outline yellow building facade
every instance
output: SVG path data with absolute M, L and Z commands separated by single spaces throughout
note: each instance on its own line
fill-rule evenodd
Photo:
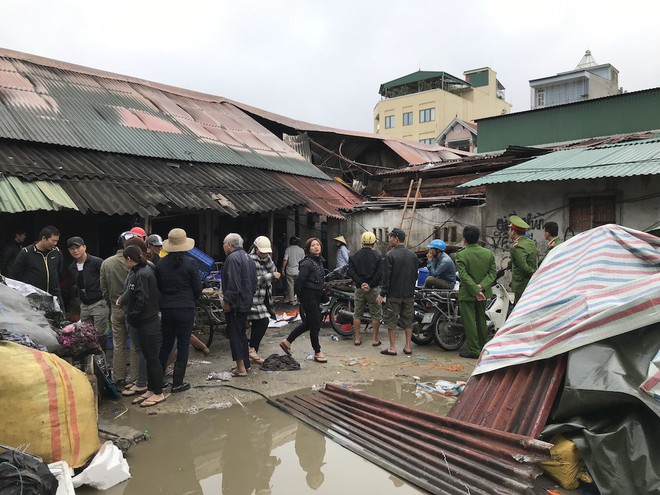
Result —
M 438 136 L 455 117 L 467 121 L 510 113 L 512 105 L 504 100 L 504 88 L 497 79 L 495 71 L 487 67 L 464 72 L 465 80 L 460 79 L 443 72 L 419 71 L 381 85 L 379 92 L 382 98 L 374 110 L 374 133 L 430 144 L 433 144 Z

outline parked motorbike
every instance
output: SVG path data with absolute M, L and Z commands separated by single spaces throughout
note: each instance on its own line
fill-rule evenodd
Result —
M 459 310 L 459 305 L 456 292 L 452 291 L 444 295 L 436 296 L 438 315 L 434 320 L 433 331 L 433 338 L 440 347 L 446 350 L 458 350 L 466 340 L 466 336 Z M 492 287 L 493 295 L 487 304 L 486 314 L 489 336 L 493 336 L 506 320 L 513 306 L 514 295 L 507 292 L 497 280 L 504 274 L 504 270 L 500 270 Z

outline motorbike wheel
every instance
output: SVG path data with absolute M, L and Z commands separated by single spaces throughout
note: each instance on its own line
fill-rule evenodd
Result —
M 420 321 L 415 321 L 413 325 L 412 342 L 419 346 L 427 345 L 433 341 L 434 337 L 432 329 L 432 325 L 428 325 L 424 330 Z
M 340 335 L 346 337 L 350 337 L 354 335 L 352 320 L 350 324 L 346 323 L 342 324 L 338 319 L 341 311 L 344 311 L 352 313 L 354 312 L 354 306 L 352 301 L 339 300 L 331 307 L 329 315 L 330 323 L 334 331 Z
M 433 337 L 437 344 L 443 349 L 449 351 L 454 351 L 459 349 L 463 345 L 466 340 L 466 335 L 462 325 L 451 324 L 448 318 L 441 314 L 433 326 Z

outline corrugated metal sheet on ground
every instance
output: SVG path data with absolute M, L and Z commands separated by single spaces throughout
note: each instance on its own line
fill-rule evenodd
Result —
M 174 210 L 214 210 L 233 216 L 277 210 L 307 203 L 305 197 L 285 185 L 273 172 L 237 166 L 161 160 L 51 146 L 8 141 L 0 141 L 0 172 L 29 181 L 40 180 L 52 181 L 65 191 L 80 211 L 113 214 L 136 213 L 144 217 Z M 303 178 L 314 184 L 315 179 Z M 329 180 L 320 183 L 334 184 Z M 320 212 L 327 211 L 325 206 Z
M 549 458 L 551 445 L 528 437 L 496 430 L 406 407 L 327 383 L 324 389 L 315 394 L 278 399 L 279 406 L 290 414 L 326 435 L 341 445 L 398 476 L 431 493 L 440 494 L 463 495 L 467 493 L 504 495 L 529 493 L 536 477 L 542 473 L 536 463 Z
M 513 365 L 540 360 L 563 354 L 573 349 L 660 322 L 660 237 L 625 227 L 611 224 L 592 229 L 567 240 L 550 251 L 539 268 L 532 277 L 520 300 L 505 323 L 483 349 L 473 374 L 479 374 Z
M 350 210 L 355 206 L 361 204 L 363 200 L 361 196 L 336 181 L 321 181 L 314 179 L 288 174 L 276 174 L 278 181 L 283 183 L 286 187 L 295 191 L 306 199 L 307 203 L 306 207 L 309 211 L 337 218 L 344 218 L 338 210 Z
M 471 187 L 489 184 L 568 180 L 592 179 L 608 177 L 628 177 L 644 175 L 660 175 L 660 139 L 651 139 L 579 149 L 557 151 L 505 169 L 466 183 L 461 187 Z
M 58 211 L 62 209 L 69 209 L 76 210 L 78 209 L 75 203 L 72 199 L 59 184 L 48 181 L 28 181 L 15 177 L 4 177 L 0 176 L 0 212 L 7 213 L 17 213 L 27 211 L 36 211 L 40 210 L 51 211 Z
M 566 365 L 566 356 L 560 356 L 550 359 L 506 368 L 483 374 L 470 377 L 464 390 L 448 414 L 452 418 L 503 431 L 538 438 L 544 427 L 564 376 Z
M 156 158 L 239 165 L 321 178 L 326 177 L 322 172 L 245 113 L 222 98 L 56 61 L 0 48 L 0 137 Z

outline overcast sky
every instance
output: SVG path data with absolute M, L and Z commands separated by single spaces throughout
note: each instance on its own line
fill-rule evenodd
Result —
M 444 71 L 461 78 L 465 70 L 488 66 L 495 70 L 514 112 L 530 109 L 529 80 L 574 69 L 588 48 L 599 64 L 610 63 L 619 70 L 619 83 L 627 92 L 660 86 L 660 1 L 560 0 L 541 2 L 530 0 L 393 1 L 389 0 L 255 0 L 215 1 L 124 0 L 100 1 L 48 0 L 42 1 L 2 0 L 3 25 L 0 31 L 0 47 L 7 48 L 226 97 L 301 120 L 351 130 L 372 131 L 373 108 L 379 99 L 378 85 L 417 70 Z

